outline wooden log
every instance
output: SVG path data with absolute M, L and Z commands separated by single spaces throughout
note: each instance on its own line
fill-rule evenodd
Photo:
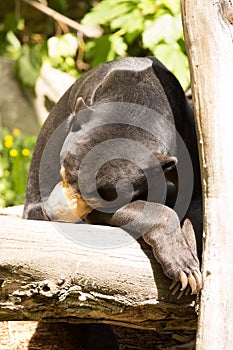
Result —
M 73 241 L 65 236 L 60 225 L 50 222 L 23 220 L 15 217 L 1 216 L 0 235 L 0 278 L 1 282 L 0 307 L 0 320 L 32 320 L 66 322 L 100 322 L 136 328 L 161 330 L 165 331 L 174 330 L 195 330 L 196 324 L 196 316 L 194 308 L 194 298 L 188 297 L 183 297 L 179 300 L 170 294 L 169 289 L 170 280 L 163 275 L 160 265 L 156 263 L 149 247 L 143 242 L 133 241 L 129 235 L 119 228 L 99 226 L 68 224 L 71 232 L 75 226 L 83 237 L 88 237 L 88 244 L 96 242 L 96 238 L 102 241 L 102 248 L 86 246 Z M 120 242 L 120 245 L 109 248 L 109 242 Z
M 233 341 L 233 294 L 231 290 L 233 283 L 233 212 L 232 201 L 233 195 L 232 178 L 233 170 L 232 153 L 233 147 L 232 124 L 233 47 L 233 9 L 231 0 L 207 1 L 199 0 L 194 1 L 188 0 L 181 0 L 186 46 L 190 63 L 192 88 L 197 125 L 202 172 L 204 195 L 204 230 L 205 244 L 203 262 L 204 287 L 201 298 L 199 318 L 199 328 L 197 336 L 197 350 L 231 349 Z

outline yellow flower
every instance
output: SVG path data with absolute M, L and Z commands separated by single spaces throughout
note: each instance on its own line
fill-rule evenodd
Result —
M 18 155 L 18 151 L 15 149 L 11 149 L 9 153 L 11 157 L 17 157 Z
M 8 134 L 4 137 L 5 142 L 6 141 L 11 140 L 13 140 L 13 136 Z
M 23 156 L 29 156 L 30 154 L 30 150 L 26 148 L 24 148 L 24 150 L 23 148 L 21 152 Z
M 6 148 L 8 148 L 12 147 L 13 143 L 13 136 L 11 135 L 6 135 L 4 138 L 4 144 Z
M 21 131 L 19 129 L 15 128 L 14 130 L 13 128 L 13 135 L 17 136 L 17 135 L 21 134 Z

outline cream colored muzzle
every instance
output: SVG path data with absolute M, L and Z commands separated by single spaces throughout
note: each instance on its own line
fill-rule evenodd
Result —
M 52 221 L 73 222 L 77 222 L 84 218 L 93 210 L 82 198 L 79 194 L 75 194 L 71 191 L 69 187 L 65 186 L 63 181 L 60 181 L 55 187 L 46 201 L 42 203 L 42 209 L 46 217 L 47 217 Z

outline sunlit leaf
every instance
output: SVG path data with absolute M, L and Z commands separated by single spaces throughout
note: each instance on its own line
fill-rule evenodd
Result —
M 68 33 L 58 37 L 52 37 L 47 41 L 48 49 L 48 53 L 50 57 L 54 58 L 58 58 L 62 56 L 65 57 L 71 56 L 75 56 L 76 53 L 78 48 L 78 43 L 77 38 L 74 34 Z
M 126 30 L 127 33 L 131 33 L 137 31 L 142 31 L 143 29 L 143 19 L 138 9 L 136 9 L 130 13 L 124 14 L 112 20 L 110 25 L 113 30 L 121 28 Z
M 190 79 L 188 67 L 188 63 L 187 56 L 183 53 L 178 44 L 162 44 L 155 47 L 153 52 L 156 57 L 162 61 L 165 66 L 175 74 L 185 91 L 189 86 L 190 84 Z
M 120 37 L 112 35 L 110 38 L 111 46 L 112 56 L 108 56 L 108 60 L 111 60 L 115 58 L 116 57 L 120 56 L 124 56 L 126 55 L 127 45 L 124 41 L 122 37 Z
M 7 56 L 13 58 L 17 58 L 19 55 L 22 49 L 22 47 L 19 40 L 15 34 L 11 31 L 10 31 L 6 33 L 6 37 L 5 35 L 4 37 L 2 32 L 0 36 L 0 53 L 4 55 L 2 56 Z
M 146 29 L 142 36 L 144 46 L 151 49 L 157 44 L 163 41 L 168 43 L 175 42 L 182 37 L 183 33 L 182 28 L 182 24 L 180 16 L 173 16 L 169 14 L 166 14 L 158 18 L 153 21 L 146 21 Z
M 173 14 L 177 14 L 180 13 L 180 0 L 163 0 L 162 2 L 166 7 L 170 9 Z
M 86 14 L 82 20 L 82 24 L 86 25 L 105 24 L 113 20 L 133 11 L 137 5 L 139 1 L 135 0 L 122 0 L 118 1 L 114 0 L 103 0 L 97 4 L 92 10 L 92 11 L 87 14 Z

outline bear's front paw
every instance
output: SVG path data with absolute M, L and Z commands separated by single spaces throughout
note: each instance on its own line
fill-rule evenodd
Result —
M 166 276 L 173 280 L 170 289 L 173 295 L 177 293 L 180 289 L 179 298 L 184 294 L 196 294 L 202 289 L 202 278 L 199 266 L 199 261 L 197 255 L 195 235 L 192 225 L 189 219 L 185 219 L 182 230 L 179 225 L 173 230 L 166 231 L 166 226 L 159 230 L 153 229 L 143 238 L 152 246 L 154 255 L 156 259 L 161 265 Z

